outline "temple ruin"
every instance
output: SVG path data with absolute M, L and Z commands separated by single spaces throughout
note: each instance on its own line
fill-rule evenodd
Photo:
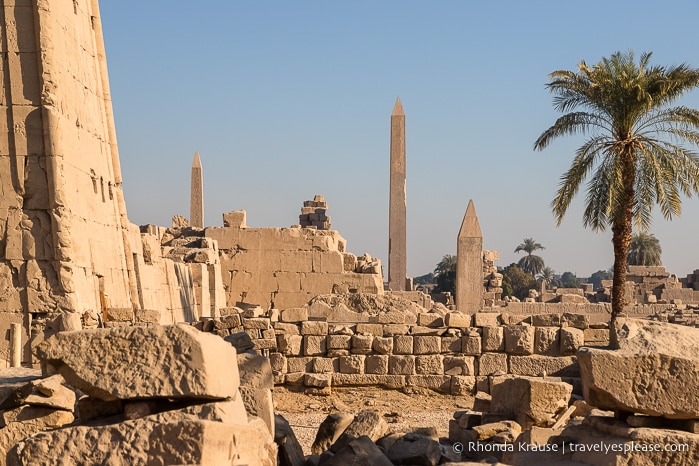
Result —
M 313 396 L 326 396 L 343 387 L 380 386 L 392 389 L 427 389 L 467 399 L 473 409 L 454 412 L 447 440 L 426 432 L 392 433 L 377 411 L 360 411 L 307 459 L 320 465 L 347 464 L 429 464 L 494 457 L 454 448 L 460 442 L 477 441 L 489 445 L 572 445 L 604 439 L 608 443 L 683 441 L 688 450 L 653 454 L 643 459 L 655 464 L 695 464 L 699 461 L 698 336 L 699 270 L 680 280 L 661 267 L 630 267 L 626 292 L 631 303 L 615 328 L 609 328 L 609 282 L 598 289 L 535 289 L 524 301 L 502 299 L 502 275 L 496 271 L 497 251 L 483 251 L 483 236 L 473 202 L 469 201 L 457 239 L 457 303 L 448 307 L 411 288 L 406 269 L 405 113 L 398 98 L 391 117 L 388 284 L 386 292 L 380 261 L 369 254 L 353 255 L 339 232 L 331 229 L 328 204 L 322 194 L 303 202 L 298 224 L 282 228 L 252 228 L 243 209 L 223 213 L 223 227 L 204 224 L 202 163 L 197 151 L 192 163 L 190 217 L 174 216 L 171 226 L 132 225 L 126 213 L 97 0 L 4 2 L 0 14 L 2 75 L 0 146 L 0 284 L 0 366 L 11 366 L 0 378 L 0 461 L 4 464 L 245 464 L 301 466 L 306 459 L 288 422 L 276 415 L 271 391 L 280 384 Z M 567 464 L 621 464 L 621 454 L 606 459 L 595 455 L 535 456 L 520 452 L 494 455 L 496 460 L 514 464 L 564 458 Z M 608 349 L 611 335 L 621 342 L 620 349 Z

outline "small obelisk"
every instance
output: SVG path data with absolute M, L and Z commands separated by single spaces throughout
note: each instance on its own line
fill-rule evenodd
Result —
M 190 226 L 198 228 L 204 228 L 203 197 L 203 175 L 201 161 L 197 150 L 192 164 L 191 177 L 190 219 Z
M 468 206 L 457 239 L 457 261 L 456 284 L 456 306 L 458 311 L 471 314 L 480 310 L 483 306 L 483 294 L 484 290 L 483 277 L 483 263 L 482 254 L 483 240 L 482 233 L 476 213 L 473 201 L 469 200 Z
M 401 101 L 397 98 L 391 117 L 390 164 L 389 223 L 389 255 L 388 278 L 389 289 L 393 291 L 406 291 L 407 272 L 406 209 L 407 205 L 406 192 L 406 156 L 405 133 L 405 116 Z

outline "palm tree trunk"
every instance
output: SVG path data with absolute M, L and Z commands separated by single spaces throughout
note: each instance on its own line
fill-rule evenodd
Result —
M 614 252 L 613 282 L 612 291 L 612 308 L 610 326 L 610 346 L 614 349 L 618 348 L 618 342 L 616 338 L 615 325 L 618 316 L 623 313 L 626 303 L 626 293 L 627 259 L 628 251 L 631 240 L 631 221 L 627 222 L 623 222 L 619 225 L 615 225 L 612 229 L 613 235 L 612 240 Z
M 623 171 L 624 195 L 625 200 L 619 220 L 613 222 L 612 229 L 612 240 L 614 252 L 613 282 L 612 293 L 612 308 L 610 324 L 610 345 L 612 349 L 618 349 L 618 342 L 615 327 L 618 316 L 623 313 L 626 303 L 627 257 L 632 238 L 633 205 L 635 176 L 633 154 L 627 149 L 623 155 L 625 167 Z

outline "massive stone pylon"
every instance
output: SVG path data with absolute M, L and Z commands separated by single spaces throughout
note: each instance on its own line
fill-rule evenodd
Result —
M 458 311 L 466 313 L 475 313 L 483 307 L 483 261 L 482 256 L 483 238 L 473 201 L 469 200 L 467 208 L 457 239 L 457 262 L 456 285 L 456 305 Z
M 128 237 L 130 228 L 126 215 L 99 10 L 97 0 L 77 0 L 71 1 L 33 0 L 29 1 L 3 1 L 0 16 L 2 31 L 0 45 L 0 281 L 0 311 L 42 313 L 98 310 L 107 303 L 112 307 L 130 308 L 138 305 L 136 278 Z
M 191 170 L 191 188 L 190 211 L 190 226 L 198 228 L 204 228 L 204 214 L 203 191 L 203 177 L 202 166 L 198 151 L 196 151 L 194 157 Z
M 406 155 L 405 132 L 405 114 L 400 99 L 397 98 L 391 117 L 390 166 L 389 221 L 389 255 L 388 278 L 389 288 L 393 291 L 405 291 L 407 278 L 407 250 L 406 231 L 407 227 L 406 218 L 407 201 L 406 196 Z

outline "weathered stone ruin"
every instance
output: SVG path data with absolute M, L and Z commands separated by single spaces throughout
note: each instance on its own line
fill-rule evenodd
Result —
M 591 325 L 584 314 L 547 314 L 527 316 L 480 312 L 473 315 L 451 312 L 438 303 L 429 310 L 414 302 L 388 294 L 384 296 L 355 293 L 354 294 L 318 296 L 305 306 L 266 313 L 261 307 L 224 309 L 221 319 L 204 319 L 196 324 L 199 329 L 217 334 L 231 341 L 246 341 L 247 348 L 263 352 L 269 357 L 275 384 L 299 387 L 314 395 L 329 395 L 334 387 L 361 386 L 381 386 L 389 388 L 420 387 L 456 395 L 472 395 L 478 391 L 489 392 L 490 377 L 497 373 L 533 377 L 557 376 L 580 389 L 580 372 L 575 353 L 582 346 L 606 346 L 609 342 L 609 332 L 605 325 Z
M 450 440 L 463 446 L 463 457 L 475 461 L 487 458 L 496 459 L 506 464 L 560 464 L 583 465 L 636 464 L 696 464 L 699 459 L 699 415 L 696 408 L 698 402 L 696 354 L 699 335 L 696 330 L 667 324 L 630 319 L 619 323 L 616 329 L 620 350 L 597 349 L 584 347 L 577 352 L 582 374 L 582 397 L 559 378 L 536 379 L 514 376 L 494 376 L 490 380 L 491 397 L 476 397 L 480 410 L 456 412 L 450 424 Z
M 215 241 L 219 252 L 221 273 L 228 306 L 232 307 L 241 302 L 261 305 L 265 309 L 283 309 L 297 307 L 305 304 L 317 294 L 352 292 L 383 294 L 383 285 L 380 262 L 367 255 L 360 257 L 346 251 L 346 240 L 336 231 L 311 228 L 247 228 L 245 210 L 224 214 L 224 227 L 207 227 L 204 231 L 204 236 Z
M 511 464 L 564 460 L 571 464 L 699 464 L 697 377 L 697 312 L 686 304 L 699 303 L 699 270 L 681 280 L 660 268 L 629 268 L 627 316 L 649 315 L 686 326 L 628 319 L 615 328 L 621 348 L 609 351 L 609 288 L 541 290 L 523 302 L 503 302 L 497 252 L 482 250 L 482 231 L 470 201 L 457 240 L 458 263 L 456 303 L 450 309 L 413 290 L 406 272 L 405 114 L 398 99 L 391 117 L 391 175 L 388 294 L 384 292 L 381 262 L 367 253 L 359 257 L 347 251 L 346 240 L 332 228 L 323 196 L 304 202 L 298 225 L 287 228 L 249 228 L 243 209 L 223 214 L 223 227 L 204 225 L 202 162 L 195 153 L 189 220 L 176 215 L 171 227 L 132 225 L 126 213 L 97 0 L 27 0 L 2 3 L 0 170 L 0 329 L 0 366 L 16 366 L 0 374 L 0 461 L 4 464 L 132 464 L 267 465 L 428 464 L 495 458 Z M 448 439 L 439 439 L 434 429 L 391 433 L 381 413 L 370 411 L 329 417 L 318 433 L 312 457 L 305 458 L 288 422 L 274 413 L 273 385 L 288 385 L 315 396 L 326 396 L 339 387 L 425 388 L 475 400 L 472 410 L 455 413 Z M 525 446 L 581 445 L 599 441 L 606 445 L 638 443 L 688 445 L 686 450 L 607 456 L 576 451 L 531 453 Z M 518 451 L 490 452 L 453 449 L 454 442 L 517 446 Z
M 3 109 L 3 128 L 0 133 L 0 331 L 7 332 L 12 323 L 21 323 L 22 363 L 31 364 L 31 350 L 43 337 L 43 329 L 60 326 L 55 320 L 65 314 L 91 315 L 105 320 L 111 310 L 129 309 L 147 317 L 149 323 L 171 323 L 189 320 L 195 311 L 192 272 L 187 264 L 161 257 L 159 245 L 150 234 L 127 220 L 98 6 L 96 1 L 55 2 L 36 0 L 5 3 L 2 12 L 2 85 L 0 103 Z M 9 355 L 7 340 L 0 339 L 0 354 Z
M 330 216 L 327 215 L 328 204 L 327 203 L 322 195 L 316 195 L 313 200 L 304 201 L 301 214 L 299 217 L 299 226 L 303 228 L 314 227 L 319 230 L 331 230 Z
M 243 464 L 276 465 L 276 451 L 268 364 L 266 359 L 260 363 L 253 354 L 238 354 L 232 345 L 213 335 L 208 335 L 185 325 L 102 329 L 58 333 L 36 349 L 42 362 L 42 371 L 24 370 L 24 376 L 13 382 L 0 383 L 3 413 L 3 426 L 0 430 L 0 456 L 8 465 L 109 464 Z

